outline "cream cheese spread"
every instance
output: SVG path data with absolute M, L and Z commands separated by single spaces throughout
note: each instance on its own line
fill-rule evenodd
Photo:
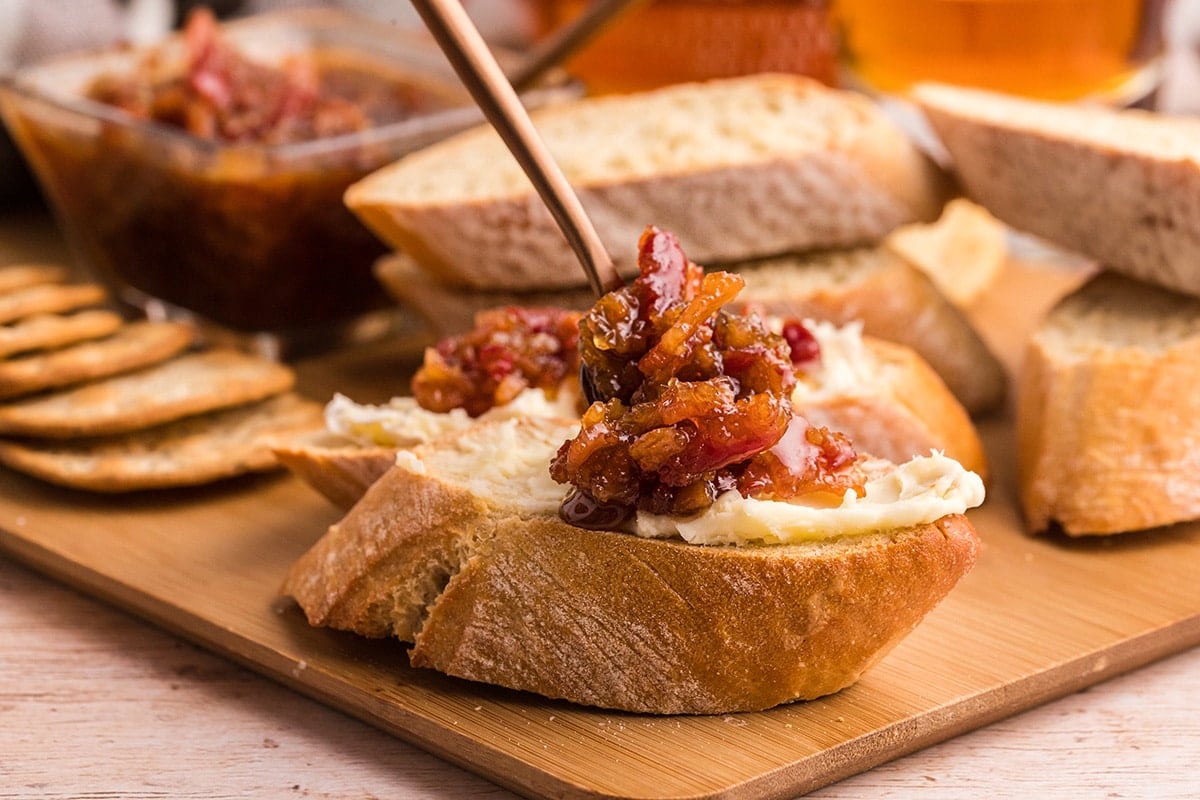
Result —
M 495 407 L 474 420 L 459 408 L 446 413 L 423 409 L 412 397 L 396 397 L 381 405 L 361 404 L 337 393 L 325 407 L 325 422 L 328 430 L 364 445 L 404 448 L 415 446 L 451 432 L 462 430 L 480 421 L 526 417 L 559 417 L 570 420 L 579 416 L 575 406 L 576 392 L 564 386 L 551 401 L 541 389 L 526 389 L 506 405 Z
M 704 513 L 690 517 L 675 517 L 638 513 L 632 532 L 647 538 L 681 538 L 690 543 L 708 545 L 785 544 L 863 534 L 929 523 L 945 515 L 962 513 L 981 504 L 985 495 L 982 479 L 947 456 L 935 451 L 928 456 L 917 457 L 868 481 L 862 498 L 848 490 L 839 505 L 831 507 L 806 506 L 800 503 L 745 498 L 735 491 L 724 492 Z

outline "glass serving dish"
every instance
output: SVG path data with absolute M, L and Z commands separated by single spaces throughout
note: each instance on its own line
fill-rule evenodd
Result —
M 342 135 L 283 144 L 223 143 L 193 136 L 176 127 L 137 118 L 85 95 L 98 77 L 130 73 L 145 56 L 145 50 L 117 49 L 82 54 L 36 65 L 0 82 L 0 113 L 39 181 L 82 265 L 129 304 L 166 313 L 178 312 L 236 333 L 328 341 L 388 301 L 372 274 L 372 264 L 386 249 L 345 208 L 341 196 L 348 185 L 396 158 L 483 120 L 438 48 L 422 31 L 399 28 L 341 11 L 315 10 L 268 14 L 224 24 L 221 32 L 236 49 L 255 61 L 277 64 L 304 50 L 327 62 L 411 85 L 429 97 L 428 109 L 405 119 Z M 534 106 L 579 94 L 578 85 L 553 83 L 525 95 L 526 104 Z M 186 45 L 180 35 L 154 46 L 165 56 Z

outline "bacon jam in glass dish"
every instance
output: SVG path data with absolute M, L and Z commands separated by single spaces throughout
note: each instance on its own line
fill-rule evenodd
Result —
M 837 505 L 848 489 L 861 494 L 865 479 L 852 443 L 842 434 L 811 425 L 793 412 L 791 397 L 797 365 L 812 360 L 816 343 L 800 323 L 785 323 L 782 336 L 769 331 L 755 313 L 740 315 L 721 310 L 741 291 L 743 279 L 727 272 L 706 273 L 687 259 L 676 237 L 651 227 L 639 239 L 639 275 L 631 284 L 603 296 L 580 322 L 580 355 L 587 378 L 599 398 L 585 411 L 578 436 L 564 443 L 550 466 L 553 479 L 573 487 L 560 512 L 567 522 L 582 527 L 617 528 L 638 511 L 664 515 L 695 515 L 707 509 L 722 492 L 734 491 L 751 498 Z
M 131 72 L 100 75 L 86 90 L 90 99 L 113 106 L 137 118 L 171 126 L 198 138 L 226 143 L 287 144 L 349 134 L 410 117 L 446 105 L 429 92 L 389 76 L 349 62 L 339 62 L 312 50 L 292 53 L 276 65 L 250 59 L 222 36 L 214 15 L 202 7 L 190 14 L 183 33 L 184 55 L 181 63 L 165 57 L 161 51 L 153 51 Z
M 0 109 L 87 268 L 135 306 L 157 300 L 242 333 L 305 331 L 311 341 L 337 341 L 323 332 L 351 325 L 367 311 L 391 305 L 371 269 L 387 248 L 345 207 L 342 197 L 349 184 L 412 151 L 479 121 L 479 114 L 436 46 L 424 36 L 335 9 L 308 9 L 257 15 L 218 25 L 209 13 L 192 14 L 183 32 L 145 50 L 117 48 L 63 57 L 27 68 L 0 85 Z M 529 97 L 531 104 L 549 102 L 550 92 Z

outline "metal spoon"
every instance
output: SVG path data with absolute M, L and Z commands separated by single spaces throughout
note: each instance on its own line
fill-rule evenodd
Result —
M 463 83 L 514 156 L 547 206 L 587 274 L 591 287 L 597 296 L 621 286 L 623 282 L 579 200 L 539 135 L 517 95 L 471 20 L 457 0 L 413 0 L 413 4 Z

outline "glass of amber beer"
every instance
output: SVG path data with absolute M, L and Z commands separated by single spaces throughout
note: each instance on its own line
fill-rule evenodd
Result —
M 979 87 L 1051 100 L 1089 99 L 1119 105 L 1134 103 L 1152 93 L 1160 79 L 1162 0 L 834 0 L 834 9 L 844 57 L 852 81 L 881 92 L 902 92 L 917 81 L 934 81 Z
M 616 19 L 563 65 L 586 85 L 589 92 L 597 94 L 643 90 L 674 83 L 768 72 L 800 73 L 832 85 L 837 79 L 837 47 L 829 17 L 829 0 L 652 0 L 639 3 Z M 539 27 L 544 35 L 571 22 L 594 0 L 535 0 Z

